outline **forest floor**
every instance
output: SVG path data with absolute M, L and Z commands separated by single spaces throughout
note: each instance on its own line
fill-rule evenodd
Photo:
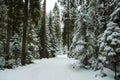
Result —
M 113 77 L 114 76 L 113 72 L 107 69 L 104 70 L 108 73 L 108 76 L 103 78 L 102 78 L 99 76 L 96 77 L 97 73 L 98 75 L 100 71 L 95 71 L 82 69 L 76 68 L 73 67 L 76 62 L 77 62 L 76 60 L 67 58 L 67 56 L 65 55 L 60 55 L 54 58 L 46 59 L 37 60 L 34 60 L 34 64 L 27 65 L 23 67 L 19 67 L 15 69 L 10 69 L 0 70 L 0 80 L 114 80 Z

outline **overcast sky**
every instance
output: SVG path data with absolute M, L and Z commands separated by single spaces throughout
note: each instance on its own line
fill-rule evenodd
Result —
M 45 0 L 47 1 L 46 6 L 47 13 L 49 13 L 49 11 L 53 9 L 55 2 L 57 2 L 57 0 Z

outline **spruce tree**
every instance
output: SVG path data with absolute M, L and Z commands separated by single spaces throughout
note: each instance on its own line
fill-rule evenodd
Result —
M 112 4 L 112 6 L 114 9 L 109 16 L 110 16 L 109 22 L 107 24 L 106 28 L 99 41 L 100 42 L 99 45 L 100 43 L 100 48 L 99 53 L 100 51 L 100 56 L 104 57 L 104 59 L 99 59 L 102 61 L 104 66 L 109 68 L 114 69 L 114 64 L 119 61 L 120 56 L 119 52 L 120 54 L 120 38 L 119 40 L 120 32 L 120 24 L 119 26 L 120 20 L 120 14 L 119 16 L 120 12 L 120 8 L 119 5 L 120 1 L 114 1 Z M 107 65 L 106 63 L 107 61 Z
M 41 26 L 41 22 L 40 24 L 41 18 L 41 13 L 42 15 L 41 10 L 41 0 L 30 0 L 30 4 L 29 8 L 30 6 L 29 11 L 29 24 L 28 31 L 27 46 L 27 57 L 30 59 L 34 58 L 33 57 L 37 58 L 40 57 L 39 54 L 39 48 L 40 44 L 39 35 L 40 31 L 39 30 Z M 28 63 L 32 61 L 28 60 Z
M 3 68 L 5 65 L 5 54 L 6 56 L 5 50 L 6 36 L 7 29 L 7 25 L 5 24 L 7 24 L 8 16 L 8 11 L 7 7 L 4 2 L 3 0 L 0 0 L 0 69 L 4 69 Z
M 61 34 L 60 21 L 60 13 L 59 8 L 57 3 L 55 3 L 53 10 L 53 24 L 52 22 L 53 26 L 53 31 L 55 38 L 55 42 L 57 46 L 58 44 L 57 48 L 59 48 L 56 50 L 60 50 L 60 46 L 61 42 L 60 44 L 61 40 Z
M 70 51 L 69 56 L 72 57 L 73 57 L 80 60 L 81 66 L 85 67 L 89 65 L 89 68 L 93 68 L 97 66 L 99 64 L 97 64 L 99 52 L 99 46 L 97 40 L 98 42 L 98 37 L 102 32 L 101 30 L 103 29 L 101 21 L 101 16 L 99 12 L 101 12 L 100 9 L 98 13 L 98 10 L 100 6 L 97 4 L 100 4 L 99 1 L 95 0 L 84 2 L 86 1 L 82 0 L 80 3 L 78 1 L 75 3 L 79 3 L 77 4 L 75 4 L 79 7 L 76 10 L 77 14 L 76 23 L 75 21 L 75 26 L 74 30 L 75 30 L 73 39 L 72 44 L 70 48 Z
M 68 51 L 71 44 L 72 39 L 73 35 L 72 37 L 73 33 L 73 31 L 75 20 L 75 13 L 76 13 L 74 9 L 76 8 L 75 4 L 75 0 L 59 0 L 59 1 L 62 7 L 63 5 L 64 8 L 62 12 L 64 13 L 62 15 L 64 16 L 62 18 L 64 25 L 62 36 L 63 40 L 63 44 L 64 48 L 66 45 L 68 49 Z
M 49 53 L 49 57 L 55 57 L 55 53 L 57 52 L 57 46 L 56 41 L 54 28 L 53 23 L 53 16 L 51 10 L 48 17 L 47 33 L 47 48 Z

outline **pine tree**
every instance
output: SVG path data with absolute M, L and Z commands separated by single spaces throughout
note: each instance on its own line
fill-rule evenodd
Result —
M 10 48 L 10 44 L 11 40 L 10 42 L 12 35 L 12 29 L 16 27 L 14 27 L 15 13 L 15 2 L 13 1 L 9 1 L 5 0 L 5 3 L 8 7 L 8 18 L 9 16 L 7 23 L 7 29 L 6 42 L 6 46 L 5 51 L 6 55 L 5 56 L 6 62 L 5 67 L 10 68 L 12 67 L 11 63 L 10 65 L 9 62 L 11 58 Z
M 48 24 L 47 28 L 48 26 L 47 31 L 47 49 L 49 53 L 49 57 L 55 57 L 55 53 L 57 52 L 57 45 L 55 39 L 56 41 L 55 34 L 53 23 L 53 16 L 51 10 L 48 17 Z
M 31 20 L 32 18 L 32 22 L 34 22 L 34 23 L 37 27 L 39 23 L 38 23 L 40 19 L 41 15 L 40 14 L 40 4 L 41 0 L 37 0 L 33 1 L 35 0 L 30 0 L 30 11 L 29 9 Z
M 41 0 L 30 0 L 30 4 L 29 8 L 30 6 L 29 13 L 29 26 L 28 31 L 27 44 L 27 48 L 28 46 L 27 51 L 27 57 L 30 58 L 34 58 L 32 57 L 38 58 L 39 56 L 39 50 L 40 42 L 38 36 L 39 38 L 39 32 L 40 34 L 39 29 L 41 25 L 40 20 L 41 22 L 41 13 L 42 15 L 41 10 Z M 28 63 L 30 62 L 32 61 L 28 61 Z
M 61 34 L 60 21 L 60 15 L 59 8 L 57 3 L 55 3 L 53 10 L 53 24 L 52 22 L 53 26 L 53 30 L 54 28 L 53 32 L 55 35 L 55 41 L 56 45 L 60 45 L 58 46 L 57 47 L 59 51 L 60 47 L 61 42 L 60 44 L 61 38 Z
M 21 58 L 20 60 L 21 54 L 21 50 L 22 52 L 21 45 L 21 38 L 20 40 L 21 36 L 20 38 L 18 34 L 14 34 L 16 35 L 12 36 L 12 39 L 13 41 L 10 46 L 10 53 L 11 59 L 9 60 L 14 60 L 14 62 L 10 64 L 12 67 L 16 66 L 20 66 L 21 64 Z
M 13 2 L 14 6 L 13 11 L 13 19 L 11 31 L 12 34 L 11 35 L 10 52 L 11 58 L 10 60 L 14 60 L 13 67 L 16 65 L 17 66 L 19 66 L 21 63 L 21 53 L 20 55 L 22 48 L 22 41 L 21 43 L 22 39 L 21 41 L 22 34 L 20 33 L 22 33 L 22 29 L 23 25 L 22 26 L 23 22 L 23 5 L 24 5 L 23 1 L 19 0 L 17 0 Z M 15 49 L 17 50 L 14 50 Z
M 9 58 L 9 55 L 10 55 L 9 52 L 10 51 L 10 37 L 11 37 L 11 28 L 12 26 L 11 25 L 12 22 L 11 21 L 12 18 L 14 17 L 11 14 L 14 11 L 12 9 L 13 8 L 13 5 L 11 3 L 14 3 L 11 1 L 6 2 L 6 5 L 8 5 L 9 4 L 9 7 L 8 7 L 9 10 L 8 10 L 8 17 L 11 19 L 8 19 L 8 25 L 7 25 L 7 39 L 6 39 L 6 49 L 5 49 L 6 51 L 5 52 L 6 52 L 5 59 L 6 59 L 6 66 L 8 66 L 8 62 L 7 62 Z M 10 4 L 9 3 L 10 3 Z
M 107 28 L 104 33 L 101 39 L 100 51 L 102 55 L 106 58 L 106 61 L 109 61 L 110 65 L 111 64 L 113 63 L 111 62 L 115 60 L 119 58 L 115 58 L 118 57 L 119 57 L 118 54 L 119 56 L 120 47 L 119 49 L 120 45 L 119 47 L 120 41 L 119 37 L 118 39 L 120 32 L 119 34 L 120 29 L 117 23 L 111 22 L 110 21 L 107 25 Z M 114 58 L 115 55 L 116 57 Z
M 87 7 L 86 9 L 85 3 L 84 3 L 80 4 L 79 4 L 78 8 L 80 5 L 83 7 L 81 7 L 79 12 L 79 10 L 75 10 L 78 11 L 77 19 L 75 23 L 76 27 L 75 25 L 75 32 L 74 36 L 75 35 L 73 39 L 73 42 L 70 49 L 71 53 L 69 55 L 70 57 L 74 57 L 78 59 L 78 57 L 80 61 L 83 65 L 87 65 L 89 64 L 88 59 L 90 58 L 90 54 L 91 56 L 93 52 L 92 50 L 93 50 L 92 44 L 94 43 L 91 43 L 90 45 L 89 40 L 90 42 L 93 37 L 94 36 L 90 34 L 93 34 L 91 33 L 92 31 L 90 30 L 93 30 L 93 27 L 89 25 L 92 25 L 92 16 L 91 18 L 87 12 Z M 90 3 L 86 4 L 88 7 L 88 5 Z M 90 49 L 92 51 L 89 51 L 89 47 Z
M 7 13 L 8 15 L 8 11 L 7 7 L 3 1 L 4 0 L 0 0 L 0 69 L 4 69 L 3 68 L 5 65 L 5 56 L 3 55 L 7 54 L 5 52 L 5 45 L 6 39 L 6 35 L 7 29 L 6 31 L 7 27 L 6 23 L 7 24 L 8 17 Z
M 104 61 L 103 59 L 100 59 L 103 63 L 104 66 L 110 68 L 112 68 L 113 70 L 115 62 L 118 62 L 120 57 L 119 52 L 120 54 L 120 45 L 119 47 L 120 43 L 120 38 L 119 40 L 120 32 L 120 27 L 119 22 L 120 24 L 120 18 L 119 13 L 120 15 L 120 9 L 119 5 L 120 1 L 115 1 L 112 3 L 112 8 L 113 6 L 114 10 L 113 12 L 109 11 L 112 13 L 108 16 L 110 16 L 109 23 L 108 23 L 104 32 L 102 35 L 102 36 L 99 41 L 100 43 L 100 48 L 99 52 L 101 53 L 100 56 L 104 57 Z M 107 65 L 106 63 L 107 61 Z
M 70 44 L 71 46 L 72 36 L 73 31 L 75 20 L 75 14 L 74 9 L 76 8 L 75 4 L 75 0 L 59 0 L 59 1 L 64 8 L 63 11 L 63 17 L 62 17 L 64 25 L 62 36 L 63 40 L 63 44 L 65 47 L 66 45 L 69 51 Z
M 0 22 L 0 33 L 1 31 L 0 36 L 0 42 L 3 43 L 5 43 L 4 39 L 5 41 L 6 32 L 7 24 L 6 26 L 8 18 L 7 14 L 8 10 L 7 7 L 3 1 L 4 0 L 1 0 L 0 3 L 0 19 L 1 17 Z M 2 45 L 3 44 L 1 44 L 1 45 Z M 4 50 L 4 49 L 3 48 L 3 50 Z
M 108 56 L 109 52 L 111 52 L 116 54 L 112 54 L 114 55 L 117 54 L 117 56 L 119 51 L 118 47 L 119 43 L 119 39 L 117 38 L 119 33 L 119 6 L 115 3 L 119 3 L 119 1 L 109 1 L 91 0 L 92 1 L 86 0 L 79 0 L 81 1 L 76 1 L 77 9 L 76 7 L 77 16 L 74 29 L 74 35 L 70 49 L 70 53 L 68 55 L 69 57 L 73 57 L 80 60 L 80 66 L 94 69 L 98 69 L 99 67 L 99 62 L 101 55 L 105 57 L 105 61 L 102 60 L 104 65 L 105 65 L 106 60 L 111 62 L 116 59 L 112 56 L 113 58 L 112 60 L 110 56 Z M 112 39 L 113 40 L 109 40 L 107 39 L 111 37 Z M 112 33 L 114 34 L 115 32 L 114 38 L 112 38 L 113 37 Z M 115 46 L 113 47 L 112 43 L 117 43 L 113 45 Z M 118 52 L 115 52 L 116 48 Z M 115 58 L 117 59 L 120 57 Z M 111 11 L 115 10 L 114 11 L 114 12 Z M 109 63 L 108 65 L 110 66 Z M 102 39 L 101 37 L 102 35 Z M 116 40 L 118 41 L 115 41 Z
M 10 51 L 12 50 L 10 49 L 15 46 L 11 46 L 12 44 L 12 42 L 13 44 L 15 40 L 13 38 L 14 35 L 17 34 L 18 34 L 20 38 L 21 34 L 21 30 L 22 24 L 21 26 L 23 17 L 22 15 L 23 11 L 22 13 L 23 3 L 21 0 L 14 1 L 10 1 L 6 0 L 4 1 L 7 6 L 8 10 L 8 13 L 7 17 L 8 15 L 7 26 L 6 30 L 7 32 L 6 37 L 5 41 L 6 39 L 6 45 L 4 46 L 6 46 L 4 50 L 4 51 L 6 54 L 6 62 L 5 67 L 11 68 L 12 66 L 13 65 L 9 65 L 9 61 L 12 59 L 16 59 L 12 56 L 14 56 L 16 55 L 12 53 L 14 52 Z
M 73 57 L 80 60 L 80 62 L 84 68 L 87 65 L 89 65 L 90 68 L 96 67 L 98 62 L 97 63 L 99 51 L 99 46 L 97 40 L 98 40 L 98 36 L 102 33 L 98 31 L 103 29 L 101 21 L 101 16 L 100 13 L 99 15 L 100 9 L 98 13 L 99 1 L 94 0 L 90 1 L 86 1 L 82 0 L 82 2 L 77 2 L 75 2 L 80 4 L 77 4 L 78 8 L 76 10 L 77 14 L 78 14 L 76 19 L 75 26 L 74 30 L 75 30 L 73 39 L 72 44 L 70 48 L 70 51 L 69 56 L 72 57 Z M 81 6 L 83 7 L 80 7 Z

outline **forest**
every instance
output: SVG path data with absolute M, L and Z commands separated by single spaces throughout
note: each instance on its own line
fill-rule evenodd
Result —
M 82 69 L 93 71 L 100 71 L 94 75 L 102 77 L 98 79 L 91 78 L 90 80 L 120 80 L 120 0 L 57 0 L 53 3 L 54 5 L 53 9 L 47 12 L 47 2 L 51 2 L 55 0 L 0 0 L 0 80 L 17 80 L 17 78 L 3 78 L 7 75 L 2 76 L 3 74 L 8 72 L 4 70 L 10 70 L 19 69 L 20 66 L 27 69 L 26 66 L 36 65 L 39 63 L 40 66 L 44 65 L 43 67 L 51 65 L 56 65 L 55 69 L 57 67 L 57 63 L 63 64 L 63 66 L 71 64 L 73 68 Z M 90 78 L 82 78 L 84 79 L 78 78 L 65 79 L 60 78 L 60 80 L 87 80 Z M 59 78 L 51 79 L 46 79 L 42 78 L 42 80 L 59 80 Z M 73 74 L 76 78 L 78 74 L 84 75 L 81 72 Z M 25 78 L 24 80 L 33 80 L 35 79 L 31 79 Z M 42 67 L 38 67 L 40 72 L 42 68 Z M 105 69 L 111 72 L 104 72 Z M 112 76 L 111 76 L 107 73 L 112 73 Z M 60 73 L 58 74 L 62 74 L 62 70 Z M 86 75 L 91 73 L 85 73 Z M 62 67 L 61 65 L 58 69 Z M 60 57 L 61 63 L 59 60 Z M 102 78 L 107 77 L 108 78 Z M 70 72 L 73 73 L 75 72 Z M 47 75 L 42 75 L 45 76 Z M 41 79 L 36 79 L 37 80 Z

